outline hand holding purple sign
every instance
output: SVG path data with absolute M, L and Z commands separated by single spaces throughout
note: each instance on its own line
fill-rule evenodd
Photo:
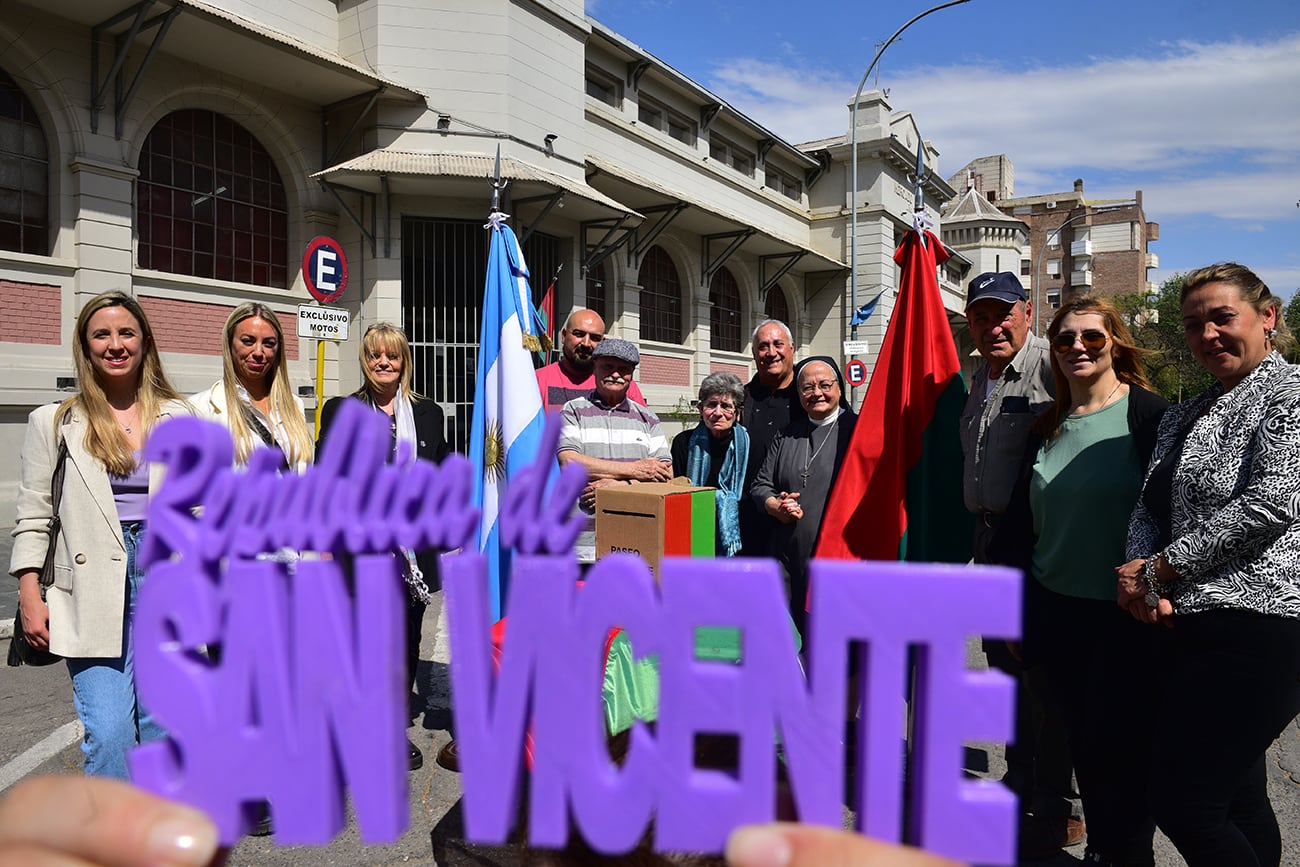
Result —
M 986 863 L 1010 863 L 1014 849 L 1015 800 L 998 785 L 961 779 L 962 743 L 1009 737 L 1011 683 L 1000 675 L 965 670 L 965 638 L 972 635 L 1016 636 L 1019 622 L 1019 575 L 1009 570 L 846 562 L 813 563 L 809 678 L 799 668 L 776 563 L 758 560 L 665 559 L 658 587 L 643 560 L 615 554 L 597 563 L 580 593 L 572 554 L 573 508 L 585 474 L 576 465 L 550 478 L 552 462 L 544 456 L 529 474 L 512 482 L 502 513 L 503 532 L 516 548 L 509 601 L 510 627 L 499 674 L 493 672 L 483 557 L 472 552 L 444 557 L 467 836 L 477 842 L 504 843 L 517 818 L 525 732 L 535 736 L 528 840 L 537 845 L 564 845 L 572 822 L 594 848 L 611 854 L 635 847 L 653 818 L 656 848 L 719 852 L 736 826 L 775 818 L 776 733 L 784 746 L 793 794 L 802 821 L 839 827 L 842 813 L 843 727 L 851 643 L 865 644 L 859 677 L 864 709 L 858 753 L 859 829 L 888 842 L 902 837 L 902 700 L 910 647 L 918 649 L 910 840 L 939 853 Z M 139 602 L 137 664 L 140 692 L 171 736 L 132 754 L 133 773 L 144 787 L 202 808 L 229 844 L 248 828 L 244 805 L 273 801 L 279 842 L 325 842 L 342 827 L 345 788 L 350 786 L 364 840 L 378 842 L 395 838 L 408 823 L 403 748 L 402 619 L 393 547 L 467 547 L 478 519 L 468 504 L 469 469 L 457 455 L 440 465 L 389 463 L 384 423 L 359 406 L 342 409 L 321 462 L 300 476 L 280 476 L 258 461 L 244 475 L 229 471 L 230 446 L 224 430 L 192 420 L 173 421 L 154 432 L 149 458 L 168 463 L 168 481 L 151 507 L 150 577 Z M 661 699 L 657 730 L 635 726 L 627 761 L 616 767 L 606 753 L 600 687 L 605 632 L 612 626 L 626 627 L 640 655 L 658 655 Z M 739 764 L 735 776 L 694 767 L 695 736 L 727 732 L 739 738 Z M 701 626 L 735 626 L 743 637 L 739 664 L 694 659 L 694 633 Z M 357 596 L 350 595 L 338 559 L 305 559 L 294 569 L 253 556 L 282 549 L 356 554 Z M 201 656 L 201 646 L 221 642 L 220 665 Z M 541 450 L 549 456 L 557 432 L 553 425 Z

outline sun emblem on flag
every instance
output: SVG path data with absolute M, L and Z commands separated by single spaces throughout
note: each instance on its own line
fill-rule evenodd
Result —
M 493 420 L 486 424 L 483 461 L 485 482 L 496 483 L 505 473 L 505 448 L 500 422 Z

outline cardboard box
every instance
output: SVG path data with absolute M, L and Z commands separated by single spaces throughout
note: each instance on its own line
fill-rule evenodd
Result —
M 670 483 L 641 483 L 600 488 L 596 496 L 596 559 L 614 551 L 633 553 L 643 557 L 658 578 L 658 565 L 663 556 L 690 556 L 711 557 L 715 555 L 716 521 L 715 488 L 689 486 L 684 478 Z

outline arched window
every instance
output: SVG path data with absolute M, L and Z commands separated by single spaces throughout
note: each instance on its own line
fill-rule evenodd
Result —
M 775 285 L 768 290 L 765 305 L 765 318 L 778 320 L 784 323 L 793 330 L 793 326 L 790 321 L 788 303 L 783 290 L 779 286 Z
M 140 155 L 137 208 L 138 256 L 140 267 L 185 275 L 283 288 L 288 286 L 288 219 L 285 188 L 268 152 L 247 130 L 227 117 L 205 110 L 180 110 L 165 117 L 149 132 Z
M 605 262 L 603 260 L 588 269 L 586 279 L 586 306 L 601 316 L 602 320 L 605 320 L 607 329 L 609 325 L 609 317 L 607 313 L 608 295 L 607 290 Z
M 48 210 L 49 202 L 48 157 L 45 134 L 32 104 L 10 76 L 0 70 L 0 249 L 39 255 L 49 254 Z
M 731 352 L 740 352 L 742 348 L 741 338 L 740 289 L 734 277 L 727 268 L 723 267 L 716 271 L 711 281 L 709 299 L 712 306 L 710 311 L 711 343 L 713 349 Z
M 640 292 L 640 339 L 680 344 L 682 340 L 682 291 L 676 268 L 668 254 L 660 246 L 652 246 L 643 256 L 639 276 L 642 288 Z

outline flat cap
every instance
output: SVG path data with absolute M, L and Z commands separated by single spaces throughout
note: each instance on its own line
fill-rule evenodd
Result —
M 593 360 L 602 357 L 613 357 L 635 365 L 639 365 L 639 351 L 633 343 L 625 340 L 610 338 L 606 338 L 596 345 L 592 354 Z

